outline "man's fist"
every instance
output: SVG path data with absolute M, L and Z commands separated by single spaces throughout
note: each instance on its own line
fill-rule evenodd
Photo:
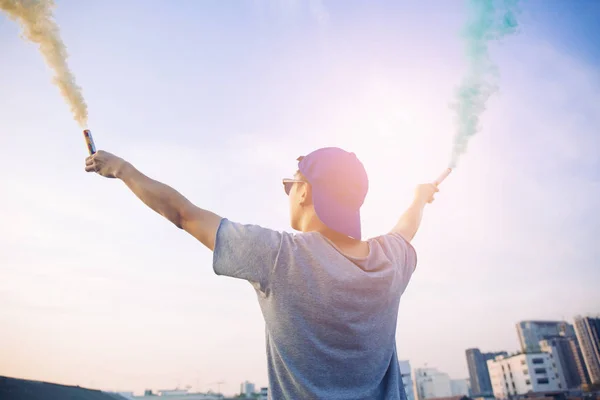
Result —
M 415 193 L 415 200 L 423 204 L 432 203 L 434 200 L 434 196 L 439 190 L 435 184 L 429 183 L 427 184 L 422 184 L 417 186 Z
M 85 170 L 88 172 L 95 172 L 102 176 L 109 178 L 116 178 L 119 172 L 126 163 L 124 160 L 110 153 L 101 150 L 86 159 L 86 163 Z

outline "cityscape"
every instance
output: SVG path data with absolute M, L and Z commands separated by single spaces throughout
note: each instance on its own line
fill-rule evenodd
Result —
M 502 350 L 488 351 L 477 348 L 465 349 L 465 357 L 470 377 L 462 379 L 452 379 L 448 374 L 433 367 L 426 366 L 412 369 L 409 360 L 400 360 L 400 368 L 408 400 L 458 400 L 465 397 L 477 400 L 509 400 L 532 397 L 542 397 L 581 398 L 584 393 L 600 392 L 600 316 L 590 317 L 575 316 L 572 323 L 565 321 L 547 321 L 535 320 L 521 321 L 516 324 L 516 331 L 520 348 L 516 351 Z M 150 399 L 157 395 L 168 396 L 173 399 L 196 400 L 225 399 L 220 393 L 189 393 L 184 390 L 154 392 L 148 390 L 144 396 L 135 396 L 131 393 L 117 393 L 130 400 L 143 400 Z M 257 389 L 254 384 L 246 381 L 240 385 L 240 392 L 235 398 L 250 398 L 266 400 L 268 395 L 268 388 L 264 387 Z
M 399 365 L 408 400 L 518 400 L 531 398 L 573 399 L 600 399 L 600 316 L 575 316 L 572 323 L 565 321 L 527 320 L 516 323 L 516 332 L 520 348 L 514 352 L 504 349 L 488 349 L 470 348 L 465 350 L 465 359 L 469 374 L 468 378 L 454 379 L 444 372 L 434 367 L 424 366 L 413 369 L 409 360 L 400 360 Z M 106 391 L 107 400 L 152 400 L 158 397 L 167 397 L 172 400 L 214 400 L 245 399 L 268 400 L 268 387 L 257 387 L 253 382 L 245 381 L 240 384 L 239 393 L 227 397 L 218 390 L 201 393 L 190 391 L 191 387 L 162 390 L 146 389 L 142 395 L 126 391 L 114 392 Z M 28 385 L 31 381 L 13 379 L 8 385 L 19 386 Z M 86 389 L 57 385 L 53 385 L 55 390 Z M 38 384 L 35 390 L 42 390 Z
M 584 393 L 598 392 L 600 388 L 600 318 L 576 316 L 572 324 L 565 321 L 541 321 L 537 320 L 521 321 L 515 325 L 520 347 L 518 351 L 497 350 L 487 352 L 477 348 L 465 349 L 465 355 L 469 373 L 469 378 L 465 380 L 454 380 L 444 373 L 434 368 L 419 368 L 414 370 L 412 376 L 408 372 L 404 377 L 408 400 L 412 400 L 460 398 L 466 396 L 475 399 L 496 399 L 501 400 L 522 398 L 553 394 L 549 397 L 579 398 Z M 407 366 L 403 371 L 411 371 Z

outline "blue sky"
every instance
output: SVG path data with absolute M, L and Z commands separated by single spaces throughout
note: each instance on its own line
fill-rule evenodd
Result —
M 288 229 L 287 202 L 279 180 L 294 173 L 296 157 L 321 146 L 336 145 L 356 152 L 366 165 L 372 186 L 363 210 L 364 230 L 370 237 L 388 231 L 409 202 L 415 184 L 435 178 L 448 162 L 455 126 L 449 105 L 464 72 L 463 44 L 458 34 L 466 15 L 462 2 L 346 1 L 182 1 L 82 2 L 58 0 L 55 14 L 70 55 L 69 63 L 89 105 L 89 123 L 98 147 L 125 157 L 145 173 L 177 188 L 200 206 L 237 221 L 261 224 L 276 229 Z M 263 321 L 250 284 L 213 275 L 210 252 L 141 204 L 121 183 L 84 173 L 85 148 L 81 132 L 50 80 L 51 74 L 34 46 L 21 39 L 19 26 L 0 15 L 0 179 L 4 188 L 0 201 L 0 374 L 108 389 L 135 390 L 191 385 L 204 391 L 225 380 L 224 390 L 233 393 L 244 379 L 267 385 Z M 429 209 L 415 242 L 420 264 L 401 302 L 397 336 L 400 355 L 414 366 L 436 366 L 456 378 L 467 377 L 464 349 L 517 350 L 516 322 L 523 319 L 571 319 L 574 315 L 600 312 L 599 271 L 600 137 L 600 50 L 593 38 L 600 36 L 598 2 L 525 1 L 520 33 L 490 47 L 501 72 L 500 92 L 489 101 L 481 130 Z

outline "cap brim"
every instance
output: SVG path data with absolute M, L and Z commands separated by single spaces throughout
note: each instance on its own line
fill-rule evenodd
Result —
M 330 200 L 323 195 L 324 191 L 322 191 L 313 185 L 312 190 L 313 202 L 316 214 L 319 218 L 326 226 L 335 231 L 359 240 L 361 239 L 361 224 L 360 209 L 353 208 L 335 201 Z

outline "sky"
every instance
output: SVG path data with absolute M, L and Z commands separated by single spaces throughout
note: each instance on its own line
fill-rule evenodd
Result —
M 55 15 L 70 56 L 69 62 L 89 106 L 89 122 L 97 147 L 124 157 L 144 173 L 177 189 L 198 205 L 231 220 L 289 231 L 288 203 L 280 181 L 296 172 L 296 158 L 322 146 L 338 146 L 357 153 L 369 173 L 370 191 L 362 211 L 364 234 L 374 236 L 387 232 L 409 204 L 416 184 L 433 180 L 448 164 L 456 124 L 450 105 L 466 69 L 463 42 L 459 34 L 467 16 L 463 2 L 248 0 L 89 2 L 58 0 Z M 252 286 L 246 282 L 213 274 L 210 251 L 143 205 L 122 183 L 83 172 L 87 150 L 80 130 L 51 80 L 51 74 L 34 45 L 23 40 L 17 24 L 0 14 L 0 375 L 111 390 L 141 391 L 190 386 L 195 390 L 221 389 L 233 395 L 244 380 L 267 386 L 264 324 Z M 527 319 L 566 319 L 600 312 L 600 245 L 600 164 L 600 47 L 594 39 L 600 36 L 600 4 L 595 1 L 530 0 L 523 3 L 519 33 L 489 48 L 500 72 L 499 93 L 490 99 L 477 134 L 427 211 L 414 243 L 420 263 L 400 303 L 397 333 L 399 357 L 418 367 L 436 367 L 456 378 L 468 377 L 464 349 L 478 347 L 485 351 L 518 350 L 515 323 Z

